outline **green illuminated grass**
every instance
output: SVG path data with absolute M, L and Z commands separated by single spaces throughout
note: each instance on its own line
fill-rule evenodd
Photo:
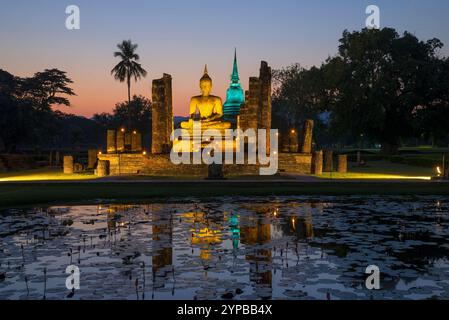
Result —
M 335 172 L 329 173 L 325 173 L 321 176 L 317 176 L 318 178 L 327 179 L 338 179 L 357 180 L 355 179 L 368 180 L 370 179 L 375 180 L 390 180 L 394 179 L 405 180 L 415 179 L 420 180 L 429 180 L 431 176 L 435 175 L 434 170 L 431 168 L 418 167 L 384 161 L 377 161 L 373 162 L 369 162 L 366 167 L 358 167 L 351 164 L 349 166 L 349 172 L 346 174 L 342 174 Z

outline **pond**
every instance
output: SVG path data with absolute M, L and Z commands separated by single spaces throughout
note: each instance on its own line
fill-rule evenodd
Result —
M 449 299 L 449 202 L 443 197 L 355 197 L 296 197 L 222 197 L 212 201 L 196 199 L 173 199 L 133 205 L 118 205 L 58 206 L 39 208 L 3 210 L 0 215 L 0 299 L 198 299 L 324 299 L 338 300 L 359 299 Z M 80 289 L 73 291 L 66 288 L 66 267 L 76 265 L 80 272 Z M 380 271 L 380 290 L 369 290 L 366 286 L 366 267 L 376 265 Z

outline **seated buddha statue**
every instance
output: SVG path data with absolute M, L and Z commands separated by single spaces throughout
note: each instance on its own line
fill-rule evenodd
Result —
M 192 97 L 190 103 L 190 120 L 181 123 L 181 128 L 185 129 L 192 130 L 197 110 L 199 110 L 199 122 L 200 120 L 202 130 L 213 129 L 228 129 L 231 127 L 231 123 L 223 121 L 223 107 L 221 98 L 210 94 L 212 87 L 212 79 L 208 76 L 207 65 L 204 70 L 204 74 L 200 80 L 200 85 L 201 95 Z

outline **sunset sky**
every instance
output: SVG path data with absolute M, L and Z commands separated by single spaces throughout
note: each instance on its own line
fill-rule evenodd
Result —
M 365 8 L 370 4 L 377 4 L 381 10 L 381 26 L 391 26 L 401 32 L 406 30 L 415 34 L 421 39 L 436 37 L 448 46 L 442 50 L 441 55 L 449 55 L 449 0 L 397 0 L 393 1 L 333 0 L 302 1 L 298 0 L 229 0 L 223 1 L 175 0 L 73 0 L 69 1 L 53 0 L 0 0 L 0 68 L 19 76 L 30 76 L 47 68 L 58 68 L 65 71 L 74 82 L 73 87 L 78 96 L 71 98 L 72 107 L 61 109 L 66 112 L 87 116 L 112 110 L 116 102 L 126 100 L 127 92 L 126 85 L 115 81 L 109 72 L 118 61 L 112 56 L 117 44 L 127 38 L 139 44 L 138 52 L 143 66 L 148 72 L 148 77 L 132 85 L 132 93 L 151 97 L 151 79 L 160 78 L 164 72 L 173 75 L 174 111 L 177 115 L 187 115 L 189 98 L 199 92 L 198 85 L 205 63 L 214 82 L 213 93 L 224 98 L 232 68 L 234 48 L 237 48 L 240 72 L 243 88 L 248 88 L 248 76 L 257 76 L 261 60 L 266 60 L 274 68 L 280 68 L 297 62 L 307 67 L 319 64 L 330 55 L 335 55 L 343 29 L 358 30 L 363 27 L 366 19 Z M 65 8 L 71 4 L 79 5 L 81 12 L 81 29 L 70 31 L 65 28 Z

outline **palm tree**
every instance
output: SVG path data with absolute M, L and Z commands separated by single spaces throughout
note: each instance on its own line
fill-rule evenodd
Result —
M 124 40 L 123 42 L 117 45 L 119 51 L 114 52 L 114 57 L 118 57 L 122 60 L 111 70 L 111 73 L 117 81 L 123 82 L 127 81 L 128 91 L 128 103 L 132 102 L 131 101 L 131 77 L 136 81 L 147 75 L 147 71 L 143 69 L 139 62 L 140 58 L 136 51 L 138 44 L 133 44 L 131 40 Z

